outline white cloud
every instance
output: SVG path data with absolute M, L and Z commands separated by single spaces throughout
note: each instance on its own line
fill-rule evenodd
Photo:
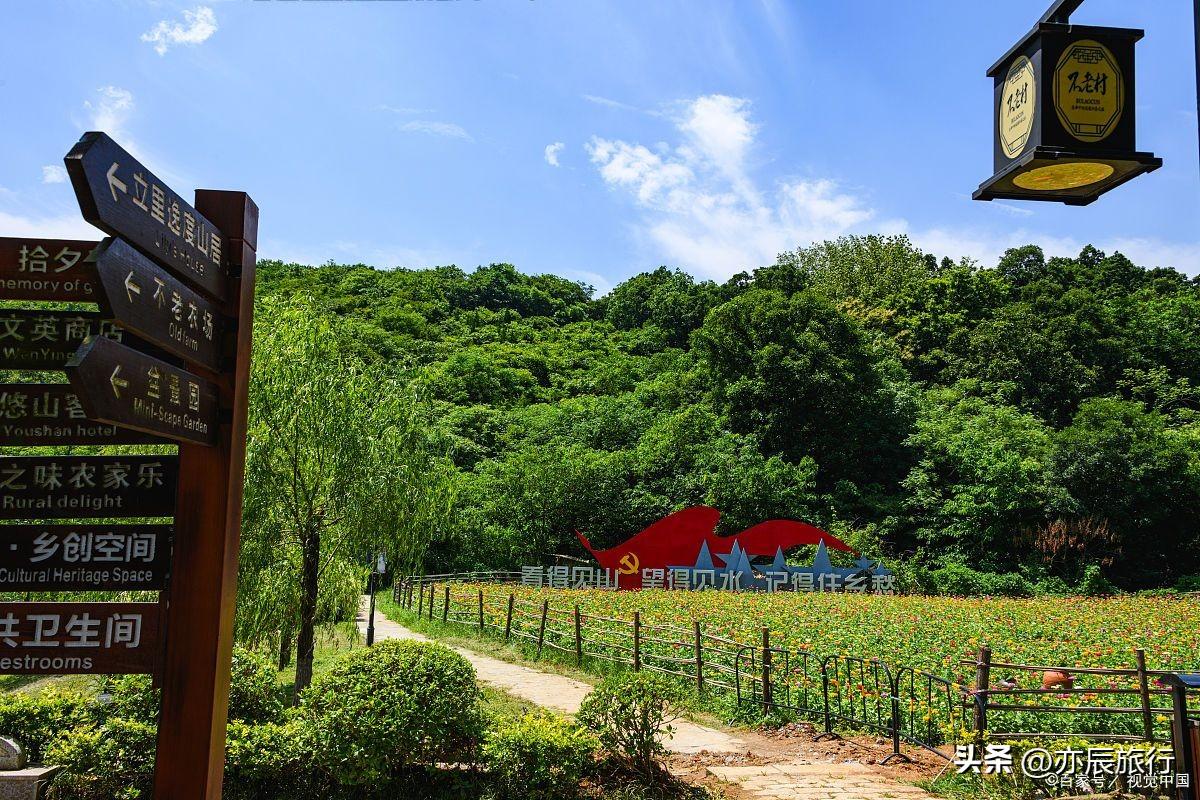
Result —
M 115 139 L 122 141 L 128 138 L 125 134 L 125 127 L 134 108 L 133 95 L 128 90 L 109 85 L 96 90 L 101 97 L 94 102 L 85 100 L 84 106 L 89 112 L 89 129 L 106 132 Z
M 937 256 L 971 257 L 987 268 L 994 266 L 1006 248 L 1036 243 L 1049 255 L 1075 256 L 1088 243 L 1074 238 L 1048 235 L 1008 223 L 1001 231 L 987 226 L 915 229 L 903 218 L 877 219 L 875 212 L 859 195 L 845 190 L 829 177 L 794 178 L 760 186 L 750 172 L 758 131 L 746 99 L 712 94 L 674 105 L 672 117 L 678 137 L 676 144 L 656 143 L 653 149 L 637 143 L 594 136 L 585 147 L 602 180 L 611 188 L 627 193 L 640 213 L 633 230 L 657 259 L 661 258 L 707 277 L 723 280 L 738 271 L 772 263 L 780 252 L 849 233 L 866 232 L 909 235 L 918 247 Z M 1200 242 L 1173 243 L 1151 238 L 1111 236 L 1091 243 L 1107 253 L 1118 251 L 1145 267 L 1170 266 L 1193 275 L 1200 273 Z M 991 203 L 991 207 L 1012 218 L 1030 217 L 1032 212 L 1020 205 Z
M 473 137 L 462 127 L 454 123 L 435 121 L 415 120 L 400 125 L 399 130 L 406 132 L 413 132 L 460 139 L 468 141 L 474 141 Z
M 600 96 L 588 94 L 583 94 L 582 98 L 591 103 L 602 106 L 615 109 L 631 111 L 640 111 L 636 107 L 625 103 Z
M 47 184 L 57 184 L 66 182 L 67 178 L 67 173 L 65 167 L 61 165 L 47 165 L 42 167 L 42 183 Z
M 956 259 L 965 256 L 973 259 L 985 267 L 994 267 L 1006 249 L 1032 244 L 1040 245 L 1047 256 L 1075 257 L 1089 243 L 1105 253 L 1121 252 L 1137 265 L 1148 268 L 1161 267 L 1172 267 L 1190 275 L 1200 274 L 1200 243 L 1175 243 L 1152 238 L 1113 236 L 1087 241 L 1068 236 L 1053 236 L 1021 228 L 1002 234 L 990 230 L 965 228 L 953 230 L 936 228 L 920 231 L 909 231 L 902 222 L 895 232 L 907 233 L 918 247 L 939 257 L 946 256 Z
M 0 210 L 0 228 L 6 236 L 19 237 L 33 237 L 69 239 L 98 240 L 103 234 L 80 217 L 79 213 L 40 217 L 10 213 Z
M 183 22 L 175 21 L 161 20 L 149 31 L 141 35 L 141 41 L 152 43 L 156 52 L 163 57 L 172 46 L 181 45 L 197 46 L 210 38 L 218 29 L 215 13 L 212 8 L 200 6 L 193 10 L 183 10 Z
M 708 277 L 723 279 L 740 270 L 773 262 L 778 253 L 805 243 L 838 236 L 872 218 L 874 212 L 858 198 L 840 189 L 832 179 L 789 179 L 767 189 L 759 188 L 748 174 L 748 162 L 758 128 L 750 116 L 749 104 L 745 99 L 709 94 L 679 105 L 675 121 L 681 143 L 653 151 L 643 145 L 595 137 L 586 145 L 590 157 L 607 185 L 627 191 L 644 213 L 637 229 L 663 257 Z
M 558 157 L 560 152 L 564 149 L 565 145 L 563 142 L 556 142 L 546 146 L 544 150 L 544 157 L 547 164 L 554 167 L 559 167 L 560 163 Z

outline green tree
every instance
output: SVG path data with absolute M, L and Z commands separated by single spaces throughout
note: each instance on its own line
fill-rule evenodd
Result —
M 284 598 L 284 614 L 294 608 L 297 656 L 296 688 L 299 693 L 311 682 L 314 639 L 322 594 L 355 603 L 366 571 L 353 565 L 365 564 L 375 550 L 406 551 L 411 562 L 420 541 L 401 513 L 407 506 L 397 497 L 409 491 L 442 492 L 439 472 L 425 469 L 430 459 L 428 440 L 416 434 L 424 425 L 409 408 L 403 385 L 349 355 L 336 323 L 307 298 L 264 302 L 256 332 L 255 360 L 250 389 L 250 420 L 247 445 L 246 536 L 257 558 L 246 563 L 242 588 L 252 607 Z M 280 624 L 284 637 L 291 630 L 287 619 Z M 265 594 L 254 600 L 260 584 Z M 259 584 L 258 576 L 272 577 Z

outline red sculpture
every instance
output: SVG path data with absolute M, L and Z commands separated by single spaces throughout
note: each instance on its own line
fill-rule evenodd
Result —
M 784 551 L 799 545 L 825 543 L 826 547 L 843 551 L 851 551 L 850 547 L 832 535 L 807 523 L 789 520 L 771 520 L 763 522 L 732 536 L 718 536 L 715 531 L 721 514 L 717 509 L 706 506 L 694 506 L 671 514 L 652 524 L 625 542 L 612 548 L 596 551 L 582 533 L 576 532 L 581 543 L 606 569 L 615 570 L 619 575 L 619 588 L 641 589 L 643 569 L 665 569 L 672 566 L 691 566 L 696 560 L 705 542 L 714 557 L 729 552 L 735 539 L 748 555 L 771 557 L 781 547 Z

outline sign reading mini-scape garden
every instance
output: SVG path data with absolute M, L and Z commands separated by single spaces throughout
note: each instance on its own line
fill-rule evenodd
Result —
M 83 217 L 110 236 L 99 242 L 28 237 L 0 239 L 0 301 L 39 301 L 38 308 L 0 308 L 0 368 L 34 380 L 0 384 L 0 479 L 0 592 L 161 592 L 158 602 L 0 602 L 0 674 L 153 674 L 162 690 L 153 797 L 186 800 L 220 797 L 232 640 L 234 580 L 240 530 L 258 209 L 244 192 L 197 190 L 192 206 L 103 132 L 86 133 L 64 159 Z M 66 451 L 68 445 L 139 446 L 136 455 L 123 448 L 85 456 Z

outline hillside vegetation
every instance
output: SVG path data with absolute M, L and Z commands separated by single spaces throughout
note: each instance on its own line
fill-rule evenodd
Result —
M 975 570 L 1022 574 L 1022 586 L 1064 591 L 1082 581 L 1131 588 L 1171 585 L 1200 571 L 1200 283 L 1170 268 L 1149 269 L 1087 247 L 1075 258 L 1046 258 L 1037 246 L 1009 250 L 994 268 L 936 259 L 915 249 L 904 237 L 846 238 L 782 255 L 776 263 L 718 284 L 665 268 L 637 275 L 598 298 L 590 287 L 549 275 L 527 276 L 510 265 L 383 270 L 362 266 L 260 263 L 261 325 L 271 325 L 271 308 L 303 301 L 308 312 L 334 322 L 347 357 L 402 381 L 378 384 L 381 395 L 402 384 L 419 407 L 451 486 L 447 512 L 431 518 L 423 569 L 437 571 L 542 563 L 553 553 L 584 555 L 573 534 L 583 530 L 599 548 L 612 545 L 673 510 L 701 502 L 721 509 L 726 533 L 775 517 L 805 518 L 866 551 L 909 566 L 910 581 L 928 581 L 927 569 L 970 590 Z

